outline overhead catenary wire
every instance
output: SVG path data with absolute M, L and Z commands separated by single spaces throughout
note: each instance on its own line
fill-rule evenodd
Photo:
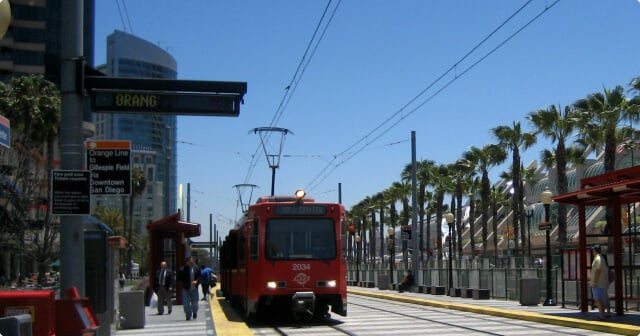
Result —
M 557 0 L 548 5 L 540 12 L 511 34 L 496 46 L 486 53 L 473 63 L 451 79 L 436 91 L 417 105 L 406 112 L 407 108 L 413 104 L 450 73 L 458 68 L 459 65 L 482 45 L 486 43 L 494 34 L 502 28 L 532 2 L 532 0 L 528 0 L 501 24 L 477 44 L 453 65 L 410 100 L 399 109 L 354 143 L 338 154 L 327 164 L 305 188 L 307 191 L 312 191 L 328 178 L 339 166 L 341 166 L 361 152 L 388 132 L 406 118 L 414 113 L 446 89 L 454 82 L 466 74 L 499 49 L 538 19 L 549 10 L 561 1 Z M 383 127 L 395 119 L 399 115 L 401 116 L 387 127 L 383 129 Z M 379 129 L 383 130 L 378 134 L 373 136 Z
M 333 1 L 330 0 L 325 7 L 300 61 L 291 79 L 285 89 L 284 93 L 268 127 L 276 127 L 285 111 L 287 106 L 298 86 L 306 69 L 310 63 L 316 51 L 336 13 L 341 1 L 339 0 L 333 10 L 328 20 L 325 19 Z M 249 183 L 254 169 L 259 162 L 262 156 L 258 155 L 263 145 L 258 144 L 254 153 L 245 178 L 244 183 Z M 264 139 L 268 144 L 269 140 L 269 135 Z M 323 25 L 322 34 L 318 35 Z

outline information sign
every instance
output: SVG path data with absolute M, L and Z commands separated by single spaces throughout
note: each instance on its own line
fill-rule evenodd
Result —
M 130 168 L 131 152 L 131 142 L 127 140 L 109 140 L 93 141 L 86 141 L 87 156 L 87 167 L 91 174 L 91 194 L 96 195 L 129 195 L 131 192 L 131 172 Z
M 539 230 L 550 230 L 552 225 L 550 221 L 544 221 L 539 224 Z
M 51 183 L 52 215 L 86 215 L 90 214 L 90 171 L 60 170 L 53 170 L 52 173 Z

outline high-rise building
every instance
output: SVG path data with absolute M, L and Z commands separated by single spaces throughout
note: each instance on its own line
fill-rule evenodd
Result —
M 130 140 L 132 144 L 132 167 L 137 167 L 143 170 L 147 179 L 147 187 L 145 192 L 135 200 L 133 216 L 134 228 L 141 230 L 150 222 L 176 212 L 177 187 L 176 140 L 177 117 L 173 115 L 150 113 L 96 113 L 94 117 L 96 129 L 95 139 L 106 140 Z M 108 77 L 125 77 L 171 79 L 177 79 L 177 65 L 175 59 L 163 49 L 147 41 L 121 31 L 116 31 L 107 38 L 107 51 L 106 64 L 99 67 Z M 93 197 L 93 206 L 103 205 L 120 208 L 122 199 L 116 196 Z
M 42 74 L 48 80 L 59 85 L 61 68 L 60 59 L 61 47 L 61 34 L 63 21 L 62 8 L 62 0 L 11 0 L 11 23 L 7 32 L 0 41 L 0 81 L 7 82 L 13 77 L 32 74 Z M 95 0 L 83 0 L 83 7 L 84 24 L 83 29 L 83 56 L 89 66 L 93 66 L 94 50 L 94 36 Z M 93 136 L 93 127 L 91 113 L 87 106 L 84 111 L 83 122 L 83 132 L 86 137 Z

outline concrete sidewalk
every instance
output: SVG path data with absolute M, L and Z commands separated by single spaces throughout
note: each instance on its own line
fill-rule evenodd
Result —
M 545 306 L 541 304 L 534 306 L 523 306 L 518 301 L 496 300 L 492 299 L 484 300 L 475 300 L 470 298 L 452 297 L 444 295 L 434 295 L 421 293 L 407 292 L 400 293 L 392 290 L 382 290 L 375 288 L 348 287 L 348 294 L 368 296 L 442 308 L 457 310 L 516 319 L 577 328 L 626 335 L 640 335 L 640 312 L 634 311 L 625 312 L 625 316 L 614 316 L 604 321 L 599 321 L 597 310 L 582 314 L 576 306 L 564 308 L 560 305 L 554 306 Z

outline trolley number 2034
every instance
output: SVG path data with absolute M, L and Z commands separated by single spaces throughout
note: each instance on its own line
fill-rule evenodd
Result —
M 295 271 L 307 271 L 311 270 L 311 264 L 307 264 L 295 263 L 297 264 L 292 264 L 292 270 Z

